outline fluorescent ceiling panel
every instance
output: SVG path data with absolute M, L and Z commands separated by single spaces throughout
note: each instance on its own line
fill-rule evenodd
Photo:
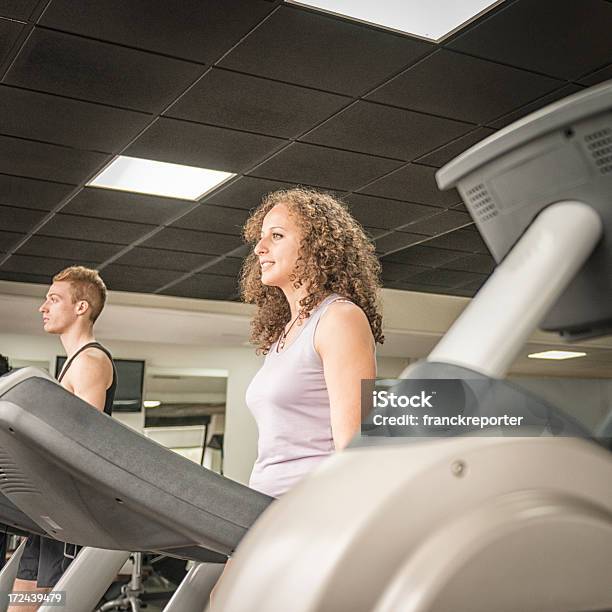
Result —
M 376 1 L 367 0 L 287 0 L 288 2 L 309 7 L 362 22 L 384 27 L 391 30 L 437 42 L 455 31 L 502 1 L 502 0 L 383 0 Z
M 123 156 L 119 156 L 86 185 L 90 186 L 190 200 L 196 200 L 200 198 L 211 190 L 235 175 L 232 173 L 170 163 Z
M 534 359 L 544 359 L 561 360 L 582 357 L 587 354 L 583 352 L 567 351 L 551 350 L 542 352 L 529 354 L 528 357 Z

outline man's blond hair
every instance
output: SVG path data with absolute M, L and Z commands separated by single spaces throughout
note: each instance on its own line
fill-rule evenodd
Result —
M 53 282 L 65 281 L 70 283 L 72 290 L 72 298 L 73 302 L 85 300 L 89 305 L 90 318 L 93 324 L 99 316 L 105 304 L 107 291 L 105 284 L 99 274 L 97 270 L 87 268 L 83 266 L 70 266 L 56 274 L 53 278 Z

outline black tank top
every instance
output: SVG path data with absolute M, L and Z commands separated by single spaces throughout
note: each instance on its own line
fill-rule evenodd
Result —
M 57 380 L 60 384 L 66 373 L 76 357 L 85 350 L 91 348 L 97 348 L 106 354 L 110 361 L 113 369 L 113 376 L 111 385 L 106 391 L 104 410 L 104 412 L 110 416 L 112 413 L 112 409 L 117 383 L 117 378 L 115 366 L 110 352 L 98 342 L 90 342 L 81 347 L 67 362 L 64 366 Z

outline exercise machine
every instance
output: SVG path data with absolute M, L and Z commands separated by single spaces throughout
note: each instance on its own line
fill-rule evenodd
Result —
M 216 596 L 215 611 L 318 612 L 516 611 L 603 610 L 612 609 L 612 456 L 603 446 L 583 437 L 580 425 L 557 413 L 567 435 L 554 438 L 546 428 L 511 436 L 472 435 L 421 441 L 401 436 L 359 438 L 346 450 L 334 456 L 271 507 L 244 538 Z M 436 174 L 441 189 L 456 187 L 499 266 L 425 361 L 408 368 L 402 376 L 413 381 L 444 380 L 490 382 L 524 406 L 535 400 L 501 380 L 537 325 L 571 339 L 604 335 L 612 330 L 612 81 L 548 106 L 495 134 L 456 158 Z M 483 393 L 479 408 L 489 413 L 496 408 Z
M 203 468 L 139 434 L 92 407 L 64 389 L 45 373 L 34 368 L 24 368 L 0 379 L 0 469 L 5 477 L 0 480 L 0 491 L 48 536 L 65 542 L 85 546 L 60 580 L 55 590 L 69 592 L 65 612 L 82 612 L 93 608 L 131 552 L 151 551 L 198 562 L 197 566 L 187 577 L 187 586 L 176 593 L 175 609 L 187 612 L 191 609 L 181 599 L 194 599 L 199 584 L 210 591 L 225 562 L 247 530 L 270 503 L 271 498 Z
M 70 589 L 66 612 L 89 610 L 83 591 L 91 586 L 91 570 L 100 553 L 121 550 L 154 550 L 201 561 L 187 577 L 166 609 L 170 612 L 200 610 L 226 556 L 238 548 L 215 597 L 215 612 L 295 612 L 502 611 L 602 610 L 612 607 L 612 456 L 600 444 L 576 436 L 453 437 L 419 443 L 405 437 L 356 439 L 347 450 L 334 455 L 278 502 L 198 467 L 94 410 L 33 369 L 0 382 L 0 446 L 19 471 L 12 476 L 24 485 L 18 492 L 0 482 L 0 490 L 51 537 L 110 551 L 84 549 L 56 587 Z M 612 324 L 612 217 L 611 194 L 612 82 L 554 104 L 493 135 L 446 166 L 437 175 L 441 188 L 457 187 L 499 265 L 493 275 L 427 359 L 403 374 L 411 379 L 501 379 L 530 334 L 540 324 L 571 339 L 608 333 Z

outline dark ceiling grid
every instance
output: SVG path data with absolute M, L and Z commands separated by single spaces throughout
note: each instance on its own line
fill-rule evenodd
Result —
M 167 292 L 173 286 L 181 283 L 192 275 L 200 273 L 209 268 L 212 268 L 223 263 L 224 258 L 228 257 L 230 258 L 237 255 L 241 252 L 241 248 L 237 248 L 208 262 L 175 280 L 159 288 L 155 293 Z M 142 240 L 121 251 L 100 266 L 101 270 L 118 259 L 130 250 L 130 248 L 138 244 L 145 244 Z M 215 195 L 232 185 L 235 180 L 229 181 L 219 189 L 214 192 Z M 269 157 L 273 157 L 277 154 L 290 146 L 290 142 L 281 148 Z M 244 170 L 240 176 L 248 174 L 248 170 Z M 264 22 L 262 21 L 257 27 L 261 26 Z M 267 16 L 269 17 L 275 12 L 274 11 Z M 228 55 L 231 51 L 224 55 L 224 57 Z M 222 58 L 217 63 L 222 62 Z M 195 208 L 187 212 L 192 212 Z M 260 164 L 256 164 L 256 168 Z M 173 221 L 176 222 L 178 218 Z
M 504 115 L 488 123 L 488 126 L 496 130 L 500 129 L 521 118 L 532 112 L 572 94 L 576 93 L 582 90 L 583 86 L 573 83 L 568 83 L 563 85 L 559 88 L 533 101 L 522 107 Z
M 432 44 L 387 32 L 326 14 L 307 11 L 293 5 L 281 5 L 265 26 L 250 36 L 221 62 L 221 66 L 256 75 L 354 97 L 362 96 L 371 89 L 370 83 L 385 81 L 390 73 L 396 73 L 432 49 Z
M 102 2 L 75 2 L 71 0 L 53 0 L 42 15 L 40 22 L 43 26 L 126 47 L 131 47 L 201 64 L 214 64 L 267 18 L 275 6 L 267 0 L 181 0 L 180 5 L 169 7 L 169 3 L 146 0 L 106 0 Z
M 606 66 L 587 75 L 586 75 L 579 80 L 579 84 L 586 86 L 591 86 L 601 82 L 612 78 L 612 62 Z M 612 2 L 612 0 L 608 1 Z
M 61 210 L 76 196 L 84 189 L 85 181 L 81 180 L 69 194 L 64 198 L 21 240 L 14 244 L 5 256 L 0 258 L 0 268 L 9 260 L 11 256 L 23 246 Z M 126 248 L 121 249 L 119 252 L 108 258 L 99 265 L 99 270 L 111 264 L 123 254 L 135 245 L 144 242 L 163 229 L 163 225 L 134 241 Z M 123 149 L 116 154 L 120 154 L 144 133 L 151 124 L 155 123 L 158 117 L 154 117 L 137 135 L 133 137 Z M 188 209 L 181 212 L 173 217 L 170 222 L 177 220 L 192 209 L 197 207 L 200 204 L 196 202 Z M 196 84 L 199 79 L 207 73 L 210 68 L 206 68 L 204 71 L 183 93 L 187 92 Z M 14 61 L 25 44 L 24 41 L 3 77 L 4 78 L 14 63 Z M 108 160 L 88 176 L 94 176 L 95 172 L 99 172 L 110 159 Z M 258 27 L 266 20 L 265 16 L 254 28 Z M 238 254 L 240 249 L 235 249 L 226 255 L 231 256 L 235 250 Z M 181 97 L 179 96 L 166 106 L 168 107 Z M 268 14 L 269 17 L 275 10 L 274 7 Z M 50 6 L 47 2 L 46 7 Z
M 11 34 L 7 35 L 6 30 L 0 34 L 0 75 L 3 77 L 15 58 L 26 43 L 36 23 L 45 7 L 52 0 L 2 0 L 0 7 L 0 30 L 7 28 Z M 17 32 L 17 36 L 13 38 L 11 33 Z M 12 23 L 12 27 L 5 24 Z
M 20 23 L 21 22 L 5 19 L 0 19 L 0 64 L 6 61 L 10 54 L 10 51 L 17 42 L 24 29 L 24 24 Z
M 39 0 L 1 0 L 0 5 L 0 16 L 17 20 L 25 21 L 29 19 L 35 7 L 39 4 Z
M 40 142 L 83 150 L 106 153 L 111 153 L 121 146 L 127 136 L 135 136 L 150 120 L 150 114 L 120 109 L 96 103 L 86 102 L 2 84 L 0 88 L 0 124 L 4 135 L 34 140 Z
M 202 124 L 247 131 L 263 135 L 285 138 L 295 138 L 319 121 L 328 117 L 352 101 L 351 97 L 339 95 L 221 68 L 213 68 L 189 93 L 178 101 L 164 114 L 168 117 L 195 121 Z M 283 99 L 283 105 L 279 106 L 275 101 Z
M 433 113 L 448 118 L 483 125 L 558 88 L 563 84 L 560 80 L 479 58 L 442 47 L 403 72 L 367 97 L 367 99 L 416 111 Z
M 243 172 L 243 177 L 271 180 L 276 180 L 278 179 L 260 176 L 261 172 L 257 172 L 263 167 L 272 162 L 282 154 L 293 147 L 297 147 L 301 144 L 303 148 L 309 146 L 307 143 L 300 143 L 303 139 L 320 127 L 324 126 L 340 113 L 347 111 L 354 107 L 369 90 L 367 90 L 354 99 L 347 99 L 347 103 L 340 107 L 330 116 L 316 123 L 301 134 L 293 138 L 289 138 L 289 142 L 274 152 L 266 159 L 257 164 L 251 169 Z M 167 293 L 173 286 L 181 284 L 192 276 L 203 272 L 210 268 L 216 266 L 224 260 L 222 256 L 184 275 L 178 279 L 159 288 L 155 293 Z M 415 61 L 432 49 L 430 45 L 424 44 L 414 58 Z M 232 181 L 222 186 L 219 190 L 215 190 L 213 196 L 217 196 L 236 182 Z M 389 165 L 387 169 L 379 172 L 378 177 L 383 176 L 404 164 L 396 164 L 395 168 Z M 353 155 L 352 160 L 358 159 L 358 153 L 336 149 L 338 154 Z M 329 185 L 317 185 L 317 179 L 313 181 L 298 181 L 296 182 L 314 184 L 318 187 L 330 190 Z M 334 185 L 336 191 L 339 190 L 351 192 L 349 187 L 341 185 Z M 398 68 L 396 74 L 406 69 L 406 63 Z M 371 159 L 371 163 L 377 158 L 381 164 L 384 158 L 378 156 Z M 376 89 L 382 84 L 379 82 L 369 89 Z M 300 10 L 293 6 L 283 8 L 291 10 Z M 381 82 L 385 82 L 396 75 L 392 74 Z M 235 293 L 228 299 L 235 299 L 238 295 Z M 320 147 L 331 150 L 333 156 L 333 148 L 327 147 Z M 308 14 L 304 11 L 299 11 L 303 14 Z M 314 148 L 317 145 L 309 145 Z M 355 27 L 354 23 L 349 26 Z M 223 62 L 218 62 L 220 63 L 223 68 Z M 233 252 L 227 255 L 232 256 Z M 231 56 L 231 53 L 225 56 Z M 367 184 L 372 181 L 366 181 Z
M 597 0 L 564 1 L 554 0 L 538 0 L 534 2 L 516 2 L 457 36 L 446 46 L 488 59 L 569 81 L 577 80 L 584 74 L 609 63 L 612 56 L 612 38 L 611 34 L 612 6 L 608 3 Z M 567 48 L 580 49 L 581 53 L 565 53 Z M 589 42 L 588 46 L 582 45 L 586 38 Z
M 495 50 L 495 36 L 486 33 L 504 26 L 504 15 L 518 14 L 531 4 L 525 0 L 506 1 L 486 15 L 470 24 L 465 30 L 454 35 L 437 47 L 411 39 L 402 37 L 392 39 L 378 28 L 369 26 L 357 26 L 344 20 L 328 16 L 323 17 L 314 11 L 294 6 L 285 6 L 279 1 L 272 3 L 262 0 L 256 3 L 245 0 L 208 0 L 204 2 L 197 0 L 185 0 L 188 4 L 198 8 L 206 5 L 206 11 L 216 10 L 219 17 L 219 11 L 232 11 L 232 6 L 244 5 L 259 6 L 265 13 L 265 9 L 282 9 L 269 12 L 268 15 L 274 15 L 274 19 L 266 24 L 267 31 L 274 33 L 275 29 L 281 36 L 268 36 L 268 40 L 263 40 L 264 46 L 267 45 L 272 54 L 260 53 L 260 57 L 265 57 L 270 65 L 262 65 L 259 58 L 249 57 L 248 49 L 253 48 L 257 51 L 256 38 L 262 39 L 262 30 L 255 28 L 255 35 L 251 37 L 243 36 L 242 43 L 234 45 L 234 53 L 226 52 L 200 79 L 196 81 L 192 87 L 185 91 L 179 102 L 173 101 L 162 115 L 170 120 L 194 121 L 205 127 L 221 129 L 228 128 L 236 132 L 242 131 L 260 136 L 287 139 L 288 143 L 280 148 L 276 155 L 264 156 L 261 163 L 266 163 L 293 145 L 295 150 L 301 148 L 296 145 L 326 148 L 333 152 L 335 150 L 340 154 L 341 150 L 350 154 L 344 159 L 361 159 L 357 157 L 351 157 L 350 152 L 372 156 L 374 162 L 381 163 L 385 158 L 388 162 L 396 160 L 396 166 L 391 168 L 383 177 L 380 173 L 377 177 L 361 177 L 372 179 L 367 183 L 356 186 L 355 181 L 351 180 L 352 190 L 347 188 L 347 184 L 339 185 L 329 179 L 329 184 L 321 184 L 320 187 L 337 192 L 348 201 L 350 207 L 352 199 L 354 207 L 356 202 L 370 197 L 371 201 L 378 200 L 384 208 L 380 210 L 388 215 L 388 223 L 376 218 L 373 224 L 371 211 L 367 214 L 362 214 L 362 222 L 365 228 L 370 231 L 381 254 L 388 254 L 382 258 L 384 266 L 387 261 L 387 268 L 390 264 L 417 267 L 412 256 L 421 255 L 421 263 L 425 265 L 421 275 L 412 274 L 415 270 L 411 269 L 411 276 L 419 280 L 421 284 L 396 277 L 394 282 L 405 283 L 403 288 L 417 290 L 420 285 L 426 291 L 431 291 L 433 286 L 436 291 L 455 293 L 462 295 L 468 295 L 471 290 L 477 288 L 482 282 L 492 265 L 492 261 L 484 244 L 477 233 L 460 223 L 466 218 L 461 215 L 454 217 L 454 212 L 465 213 L 465 208 L 458 200 L 456 193 L 432 194 L 435 187 L 433 180 L 433 172 L 464 148 L 469 146 L 491 132 L 491 128 L 496 128 L 515 119 L 519 116 L 567 94 L 583 86 L 592 84 L 605 77 L 609 72 L 610 68 L 609 59 L 606 57 L 607 66 L 602 66 L 600 59 L 594 58 L 593 50 L 589 50 L 581 55 L 577 37 L 569 37 L 571 45 L 577 45 L 578 49 L 570 49 L 569 51 L 581 56 L 577 61 L 584 69 L 581 74 L 572 75 L 572 79 L 566 77 L 560 77 L 558 73 L 552 74 L 538 70 L 537 66 L 524 66 L 514 57 L 495 58 L 491 55 Z M 436 143 L 434 138 L 429 144 L 428 149 L 420 152 L 416 149 L 407 150 L 403 148 L 406 144 L 400 141 L 392 132 L 388 133 L 388 138 L 384 139 L 385 124 L 384 115 L 400 117 L 404 113 L 408 116 L 416 111 L 425 116 L 436 117 L 443 122 L 457 120 L 458 114 L 447 113 L 440 115 L 440 109 L 430 105 L 422 108 L 413 108 L 401 100 L 399 105 L 388 102 L 383 106 L 379 101 L 375 101 L 368 97 L 367 101 L 362 98 L 374 93 L 370 77 L 381 68 L 371 61 L 365 68 L 359 67 L 362 75 L 369 72 L 369 78 L 357 78 L 348 70 L 338 78 L 338 68 L 342 63 L 330 66 L 328 73 L 321 76 L 317 72 L 326 72 L 329 62 L 329 58 L 319 53 L 323 48 L 327 48 L 328 55 L 335 62 L 347 50 L 341 48 L 338 53 L 329 53 L 329 32 L 336 29 L 345 32 L 331 44 L 332 48 L 339 40 L 346 40 L 346 32 L 351 32 L 351 36 L 358 30 L 362 32 L 370 32 L 365 39 L 366 44 L 358 45 L 360 53 L 352 53 L 351 61 L 355 64 L 354 58 L 370 51 L 376 51 L 376 45 L 369 47 L 375 40 L 384 42 L 384 52 L 390 61 L 385 63 L 394 67 L 395 75 L 387 76 L 385 67 L 385 78 L 379 84 L 379 90 L 383 90 L 393 82 L 395 77 L 401 78 L 404 73 L 408 73 L 412 70 L 419 70 L 418 65 L 434 62 L 431 57 L 442 56 L 448 65 L 448 57 L 456 65 L 482 66 L 498 74 L 513 75 L 517 78 L 530 80 L 534 83 L 545 83 L 546 87 L 535 88 L 528 94 L 531 98 L 530 102 L 520 103 L 520 108 L 515 108 L 519 102 L 515 99 L 509 112 L 503 104 L 495 106 L 495 113 L 490 112 L 486 107 L 472 109 L 465 106 L 461 109 L 462 119 L 466 126 L 464 130 L 453 135 L 447 134 L 446 142 Z M 66 256 L 66 260 L 70 260 L 70 255 L 85 259 L 85 255 L 91 256 L 91 261 L 102 261 L 109 269 L 109 274 L 117 274 L 121 269 L 127 273 L 127 268 L 131 268 L 130 274 L 134 274 L 141 268 L 150 270 L 145 264 L 152 258 L 163 258 L 156 267 L 162 271 L 165 265 L 167 270 L 177 272 L 177 258 L 183 255 L 182 268 L 190 268 L 183 270 L 188 273 L 183 275 L 166 285 L 176 286 L 182 295 L 190 295 L 189 291 L 193 290 L 200 297 L 207 297 L 204 288 L 197 283 L 205 280 L 214 286 L 215 280 L 224 276 L 228 277 L 237 273 L 240 260 L 237 258 L 245 252 L 246 247 L 240 247 L 232 251 L 224 253 L 218 256 L 185 252 L 181 254 L 177 251 L 169 251 L 156 248 L 154 236 L 168 229 L 176 235 L 191 237 L 196 235 L 189 226 L 189 221 L 182 221 L 183 216 L 189 218 L 193 212 L 194 225 L 200 229 L 206 227 L 208 208 L 219 208 L 216 214 L 210 213 L 211 224 L 217 223 L 216 218 L 222 213 L 235 216 L 236 220 L 217 227 L 222 233 L 216 236 L 229 235 L 224 232 L 236 233 L 238 224 L 245 212 L 236 212 L 236 209 L 248 210 L 253 201 L 249 202 L 245 197 L 251 196 L 255 193 L 262 193 L 269 187 L 284 187 L 287 183 L 287 176 L 283 176 L 283 172 L 266 172 L 270 177 L 265 179 L 257 176 L 246 167 L 241 174 L 232 181 L 228 181 L 225 185 L 202 198 L 199 203 L 175 201 L 182 211 L 173 218 L 169 218 L 164 209 L 162 198 L 156 203 L 142 199 L 143 209 L 139 211 L 142 215 L 137 219 L 130 215 L 123 219 L 123 225 L 118 225 L 122 241 L 129 240 L 132 236 L 131 232 L 136 229 L 143 229 L 129 222 L 137 220 L 141 224 L 149 219 L 144 213 L 144 207 L 151 211 L 151 223 L 163 225 L 126 246 L 97 243 L 88 243 L 66 238 L 50 238 L 42 235 L 34 236 L 30 240 L 19 253 L 19 257 L 26 256 L 28 251 L 35 256 L 47 256 L 51 253 L 57 253 L 56 258 Z M 49 4 L 46 0 L 38 6 L 35 15 L 40 14 L 42 6 L 46 5 L 45 19 L 40 21 L 48 28 L 54 28 L 58 37 L 62 32 L 67 32 L 66 38 L 76 35 L 82 35 L 91 41 L 91 45 L 97 41 L 102 45 L 112 43 L 117 44 L 126 49 L 138 50 L 142 52 L 152 52 L 170 59 L 175 59 L 191 61 L 207 61 L 214 57 L 218 57 L 218 53 L 208 56 L 203 55 L 196 57 L 194 53 L 211 53 L 210 49 L 219 42 L 219 38 L 215 41 L 211 39 L 212 47 L 208 46 L 207 37 L 203 36 L 202 41 L 198 40 L 198 44 L 192 46 L 188 44 L 181 49 L 172 46 L 184 44 L 184 40 L 178 41 L 173 37 L 168 35 L 174 26 L 170 25 L 169 29 L 159 28 L 158 32 L 150 25 L 160 23 L 158 17 L 150 17 L 150 23 L 139 18 L 142 9 L 140 5 L 144 3 L 156 10 L 166 10 L 163 2 L 155 2 L 151 3 L 147 0 L 134 0 L 129 3 L 123 3 L 118 0 L 104 0 L 98 3 L 95 8 L 96 19 L 92 19 L 93 10 L 89 10 L 81 4 L 77 7 L 67 0 L 55 0 Z M 243 124 L 239 122 L 240 107 L 234 107 L 233 114 L 229 113 L 210 116 L 202 115 L 199 111 L 197 94 L 206 98 L 206 89 L 202 83 L 208 78 L 221 76 L 229 83 L 243 82 L 245 94 L 249 94 L 249 86 L 254 93 L 259 90 L 268 82 L 274 85 L 276 89 L 272 97 L 276 96 L 283 97 L 283 93 L 287 93 L 287 103 L 293 98 L 298 109 L 310 104 L 316 119 L 320 119 L 315 125 L 305 131 L 301 136 L 297 133 L 303 128 L 292 123 L 292 118 L 289 113 L 278 117 L 278 127 L 275 131 L 275 121 L 270 117 L 263 117 L 267 122 L 257 122 L 265 111 L 256 106 L 251 108 L 251 115 L 245 112 Z M 382 121 L 379 127 L 380 135 L 376 133 L 372 138 L 372 142 L 364 142 L 364 137 L 357 134 L 351 134 L 352 140 L 344 142 L 336 138 L 335 134 L 346 137 L 342 133 L 344 128 L 351 125 L 351 115 L 357 118 L 364 108 L 369 110 L 373 106 L 378 106 L 382 109 L 380 118 L 373 117 L 372 124 L 376 128 L 376 121 Z M 74 220 L 76 215 L 87 213 L 87 217 L 98 217 L 103 219 L 105 202 L 103 197 L 98 204 L 92 204 L 92 196 L 96 190 L 92 189 L 84 189 L 77 192 L 80 196 L 74 198 L 74 203 L 68 200 L 66 208 L 60 214 L 59 219 Z M 296 77 L 294 69 L 286 70 L 291 63 L 287 63 L 285 56 L 293 56 L 293 60 L 299 59 L 299 53 L 305 51 L 299 46 L 306 44 L 306 51 L 310 51 L 318 59 L 313 63 L 303 62 L 307 74 L 301 73 Z M 33 147 L 39 144 L 23 139 L 24 134 L 39 141 L 44 138 L 44 133 L 35 131 L 27 133 L 22 120 L 18 117 L 10 117 L 14 122 L 14 130 L 17 136 L 21 136 L 22 147 Z M 0 205 L 29 208 L 37 208 L 41 210 L 50 208 L 44 201 L 34 206 L 26 200 L 12 202 L 8 199 L 0 201 Z M 18 232 L 6 231 L 1 238 L 0 243 L 0 250 L 7 250 L 6 245 L 11 246 L 11 241 L 23 235 Z M 571 3 L 567 0 L 563 2 L 555 2 L 555 7 L 562 5 L 557 15 L 566 15 L 581 9 L 577 9 L 567 6 Z M 14 210 L 14 220 L 13 229 L 23 229 L 22 223 L 27 224 L 25 215 L 33 216 L 28 212 L 21 217 L 19 212 Z M 24 99 L 30 97 L 30 103 L 34 105 L 37 99 L 41 107 L 44 96 L 43 92 L 23 94 Z M 109 206 L 108 215 L 116 219 L 122 215 L 120 202 Z M 141 291 L 149 291 L 149 286 L 145 284 L 156 277 L 149 272 L 143 272 Z M 403 203 L 406 207 L 406 216 L 415 215 L 414 219 L 397 219 L 397 207 Z M 288 35 L 295 39 L 301 39 L 289 50 L 281 37 Z M 427 215 L 414 214 L 417 206 L 430 208 Z M 564 25 L 572 27 L 574 23 L 565 23 L 555 15 L 558 28 L 561 32 Z M 26 270 L 25 260 L 20 261 L 16 260 L 10 265 Z M 0 0 L 0 15 L 4 14 L 2 10 L 3 5 L 14 4 L 14 0 Z M 440 254 L 451 255 L 451 260 L 438 261 L 435 256 Z M 312 27 L 304 30 L 296 25 L 303 24 L 310 20 Z M 534 12 L 536 25 L 529 25 L 537 29 L 538 15 L 544 14 L 539 10 Z M 555 54 L 555 61 L 563 64 L 563 53 Z M 470 37 L 470 32 L 477 30 L 484 33 L 480 40 L 478 35 Z M 274 53 L 280 54 L 280 62 L 269 62 L 270 57 L 274 58 Z M 468 48 L 465 42 L 469 37 L 472 45 L 476 39 L 476 48 Z M 320 115 L 316 117 L 314 106 L 318 106 L 316 100 L 321 104 Z M 85 113 L 91 108 L 86 105 L 81 107 L 73 106 L 80 111 Z M 440 270 L 440 277 L 431 276 L 431 268 Z M 52 184 L 48 181 L 40 181 L 38 187 L 47 187 Z M 600 49 L 595 52 L 601 53 L 602 44 L 610 44 L 604 39 L 598 41 Z M 229 289 L 221 281 L 215 291 Z M 327 85 L 323 86 L 321 82 L 316 80 L 323 77 L 328 78 Z M 77 101 L 66 98 L 65 108 Z M 61 107 L 64 103 L 50 99 L 50 103 Z M 172 15 L 172 20 L 182 20 L 184 15 Z M 291 35 L 291 27 L 287 28 L 287 19 L 292 22 L 294 31 Z M 112 25 L 112 18 L 119 21 L 119 29 Z M 408 57 L 400 57 L 409 49 L 410 61 L 406 61 Z M 62 137 L 69 139 L 71 136 L 69 128 Z M 313 45 L 320 37 L 325 45 Z M 5 176 L 4 178 L 26 181 L 31 180 Z M 597 0 L 587 0 L 588 4 L 594 7 Z M 195 242 L 189 249 L 200 249 L 199 245 Z M 515 50 L 501 48 L 504 53 L 510 52 L 514 54 Z M 20 39 L 14 48 L 19 48 L 23 46 Z M 26 29 L 31 29 L 33 24 L 23 24 Z M 198 266 L 195 270 L 187 264 L 194 263 Z M 439 49 L 436 53 L 426 53 L 425 48 L 428 52 L 433 49 Z M 461 225 L 452 229 L 454 220 Z M 61 230 L 53 230 L 53 224 L 49 224 L 52 232 L 57 233 Z M 190 108 L 187 102 L 192 94 L 192 103 Z M 595 11 L 603 11 L 600 5 L 596 6 Z M 59 144 L 68 145 L 72 143 L 68 140 Z M 515 19 L 514 29 L 521 23 Z M 254 65 L 250 67 L 244 64 L 254 61 Z M 430 75 L 431 77 L 440 79 L 442 75 Z M 550 0 L 543 0 L 543 4 L 550 5 Z M 106 247 L 106 253 L 103 258 L 102 247 Z M 597 25 L 594 32 L 598 32 L 602 28 Z M 359 122 L 353 119 L 353 125 L 359 126 Z M 406 182 L 412 179 L 418 179 L 416 183 Z M 440 225 L 435 224 L 432 220 L 439 219 Z M 167 287 L 157 288 L 156 292 L 160 292 Z M 67 14 L 71 20 L 69 24 L 65 19 Z M 322 65 L 314 70 L 317 61 Z M 332 82 L 331 76 L 335 78 L 332 87 L 328 84 Z M 213 34 L 220 29 L 213 26 Z M 415 202 L 404 202 L 408 197 Z M 456 275 L 462 272 L 467 273 L 462 277 Z M 233 86 L 226 83 L 226 87 L 231 90 Z M 552 80 L 555 87 L 548 88 Z M 167 121 L 162 121 L 160 125 L 168 125 Z M 87 147 L 91 152 L 92 146 L 89 142 Z M 420 48 L 415 42 L 426 45 Z M 39 151 L 45 150 L 43 142 Z M 439 231 L 448 227 L 452 228 L 443 232 Z M 132 282 L 137 283 L 137 273 Z M 58 144 L 47 141 L 49 146 Z M 225 297 L 220 293 L 216 293 L 219 298 Z M 308 32 L 308 36 L 301 36 L 304 32 Z M 493 94 L 486 92 L 488 96 L 494 96 L 495 90 Z M 301 18 L 305 13 L 309 13 L 307 17 Z M 394 261 L 389 262 L 388 257 L 392 257 Z M 346 48 L 351 50 L 351 42 Z M 18 98 L 20 94 L 15 94 L 13 98 Z M 224 18 L 220 16 L 219 21 L 223 22 Z M 493 63 L 500 67 L 494 69 Z M 32 182 L 27 189 L 33 188 Z M 430 260 L 422 259 L 426 255 Z M 536 41 L 539 46 L 543 41 Z M 238 23 L 237 28 L 244 27 Z M 285 31 L 278 32 L 279 27 Z M 159 236 L 165 241 L 167 237 Z M 410 190 L 406 190 L 406 186 L 410 186 Z M 398 54 L 400 47 L 403 52 Z M 532 73 L 533 77 L 525 76 Z M 90 246 L 89 251 L 84 245 Z M 454 45 L 465 48 L 455 48 Z M 157 107 L 154 112 L 160 112 Z M 179 232 L 189 232 L 183 235 Z M 413 245 L 408 248 L 402 248 L 409 245 Z M 233 254 L 237 257 L 227 257 Z M 149 275 L 149 281 L 144 277 Z M 15 101 L 13 108 L 18 105 Z M 202 87 L 198 93 L 198 86 Z M 327 107 L 323 109 L 325 101 Z M 313 133 L 309 139 L 309 132 Z M 312 141 L 308 145 L 305 141 Z M 105 151 L 103 145 L 100 150 Z M 299 183 L 306 183 L 302 179 Z M 392 224 L 391 220 L 398 220 Z M 205 270 L 204 274 L 197 274 Z M 99 226 L 103 229 L 104 223 Z M 386 227 L 377 227 L 384 224 Z M 20 36 L 24 38 L 23 31 Z M 302 150 L 315 150 L 311 148 Z M 237 24 L 232 23 L 232 28 Z M 58 190 L 63 187 L 58 185 Z M 175 245 L 172 241 L 168 244 Z M 117 266 L 112 264 L 117 261 Z M 64 18 L 60 15 L 64 12 Z M 238 21 L 243 20 L 244 15 Z M 375 53 L 367 59 L 371 59 Z M 304 125 L 308 124 L 304 119 Z M 60 151 L 57 147 L 54 151 Z M 345 44 L 341 42 L 340 47 Z M 585 35 L 584 39 L 589 40 Z M 395 70 L 399 66 L 400 70 Z M 380 136 L 377 141 L 376 136 Z M 138 140 L 134 138 L 132 142 Z

